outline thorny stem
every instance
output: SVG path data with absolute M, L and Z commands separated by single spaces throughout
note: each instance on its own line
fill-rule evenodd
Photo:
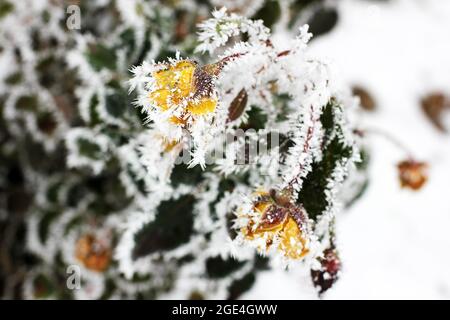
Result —
M 314 125 L 311 125 L 308 129 L 308 130 L 304 146 L 303 147 L 303 153 L 307 153 L 310 147 L 310 143 L 313 136 L 314 130 Z M 300 174 L 301 174 L 304 168 L 304 164 L 302 163 L 300 164 L 299 165 L 299 173 L 295 176 L 289 181 L 287 189 L 289 189 L 292 193 L 294 183 L 298 182 L 300 178 Z M 313 117 L 313 110 L 311 105 L 311 120 L 314 124 L 315 121 Z
M 213 75 L 217 76 L 221 71 L 226 64 L 231 61 L 237 58 L 239 58 L 247 54 L 249 52 L 244 52 L 242 53 L 235 53 L 225 57 L 216 63 L 209 65 L 205 66 L 207 70 L 209 70 Z M 291 50 L 285 50 L 278 53 L 276 57 L 280 57 L 288 55 L 291 53 Z M 266 40 L 268 41 L 265 41 L 266 46 L 270 47 L 274 47 L 273 46 L 270 40 Z M 259 72 L 258 70 L 258 73 L 265 69 L 264 68 L 263 66 Z
M 248 53 L 246 52 L 242 53 L 236 53 L 225 57 L 218 61 L 218 62 L 206 65 L 202 68 L 205 72 L 212 76 L 218 76 L 222 70 L 225 65 L 229 62 L 235 59 L 245 55 Z

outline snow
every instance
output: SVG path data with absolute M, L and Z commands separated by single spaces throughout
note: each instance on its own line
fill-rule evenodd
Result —
M 450 95 L 450 1 L 428 0 L 394 0 L 385 2 L 353 0 L 338 1 L 339 21 L 333 31 L 312 41 L 310 45 L 311 53 L 333 62 L 337 74 L 349 85 L 358 84 L 367 88 L 375 97 L 378 108 L 375 113 L 365 115 L 360 119 L 365 127 L 381 129 L 393 135 L 411 149 L 418 159 L 429 162 L 429 181 L 422 190 L 415 192 L 401 189 L 397 178 L 396 163 L 403 159 L 404 154 L 382 137 L 372 136 L 370 140 L 371 157 L 370 174 L 370 186 L 362 199 L 346 212 L 341 212 L 338 221 L 338 244 L 344 268 L 340 279 L 323 299 L 450 299 L 450 203 L 447 199 L 449 192 L 450 166 L 450 135 L 445 135 L 436 130 L 423 114 L 419 104 L 422 96 L 435 90 L 442 90 Z M 241 298 L 245 299 L 315 299 L 308 276 L 292 271 L 273 270 L 262 273 L 254 287 Z

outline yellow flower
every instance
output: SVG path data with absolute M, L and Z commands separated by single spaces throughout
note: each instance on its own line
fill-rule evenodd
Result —
M 191 115 L 204 115 L 215 111 L 217 100 L 210 96 L 210 90 L 207 90 L 212 87 L 212 76 L 197 66 L 194 62 L 187 60 L 181 60 L 172 65 L 168 65 L 165 69 L 153 72 L 152 76 L 155 80 L 155 89 L 149 93 L 149 100 L 156 105 L 164 112 L 174 105 L 179 105 L 185 102 L 184 114 L 180 117 L 172 117 L 170 121 L 175 124 L 181 125 L 185 125 L 184 116 L 187 113 Z
M 303 257 L 310 251 L 307 247 L 307 240 L 304 234 L 298 224 L 294 218 L 299 216 L 299 208 L 289 203 L 284 199 L 275 198 L 268 193 L 258 192 L 258 200 L 254 202 L 254 211 L 261 215 L 257 225 L 252 221 L 245 227 L 241 230 L 248 240 L 253 240 L 258 238 L 262 238 L 266 239 L 266 250 L 271 247 L 275 239 L 279 239 L 277 249 L 285 256 L 295 260 Z

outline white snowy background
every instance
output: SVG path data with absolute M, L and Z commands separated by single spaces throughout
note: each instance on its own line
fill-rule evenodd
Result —
M 331 32 L 312 41 L 311 49 L 314 54 L 333 63 L 339 76 L 350 85 L 358 84 L 368 89 L 375 99 L 378 107 L 376 112 L 366 114 L 362 120 L 367 127 L 383 129 L 405 143 L 414 153 L 418 159 L 429 163 L 429 181 L 422 190 L 415 192 L 400 188 L 395 164 L 404 158 L 404 153 L 381 137 L 371 137 L 370 185 L 363 198 L 349 210 L 340 214 L 338 221 L 338 243 L 343 263 L 343 270 L 340 280 L 324 295 L 323 299 L 450 299 L 450 136 L 439 132 L 424 115 L 420 106 L 421 97 L 437 90 L 450 94 L 450 0 L 404 0 L 378 1 L 342 0 L 338 3 L 339 21 Z M 262 273 L 251 291 L 244 295 L 243 299 L 316 299 L 308 279 L 295 273 L 277 270 Z M 447 128 L 450 123 L 447 117 Z

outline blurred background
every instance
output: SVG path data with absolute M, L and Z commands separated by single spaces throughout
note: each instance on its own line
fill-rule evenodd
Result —
M 209 17 L 212 9 L 224 6 L 229 10 L 252 18 L 262 19 L 278 38 L 295 35 L 299 26 L 308 23 L 314 36 L 310 44 L 310 54 L 330 63 L 336 76 L 360 98 L 361 106 L 354 118 L 359 127 L 368 129 L 366 147 L 370 155 L 364 183 L 364 193 L 354 205 L 340 214 L 337 227 L 338 245 L 343 265 L 340 279 L 322 299 L 450 299 L 450 204 L 448 200 L 450 173 L 450 1 L 434 0 L 290 0 L 210 0 L 122 1 L 118 0 L 78 1 L 39 0 L 33 1 L 0 1 L 0 298 L 58 298 L 67 296 L 56 293 L 55 283 L 65 283 L 64 274 L 55 276 L 48 266 L 62 263 L 65 255 L 48 258 L 58 245 L 34 245 L 30 233 L 35 227 L 38 237 L 45 238 L 52 233 L 52 210 L 77 210 L 75 204 L 88 195 L 96 199 L 96 206 L 86 209 L 102 214 L 125 209 L 128 199 L 121 199 L 114 164 L 109 174 L 98 177 L 65 169 L 66 152 L 63 141 L 68 128 L 80 126 L 93 127 L 104 120 L 112 131 L 117 127 L 132 133 L 141 130 L 142 117 L 130 107 L 133 97 L 127 94 L 128 69 L 151 57 L 164 58 L 179 50 L 185 55 L 193 54 L 196 24 Z M 317 299 L 310 284 L 282 270 L 263 269 L 246 290 L 230 296 L 246 299 Z M 405 157 L 404 148 L 428 165 L 428 182 L 419 190 L 402 189 L 399 181 L 397 163 Z M 55 186 L 83 179 L 83 188 L 66 188 L 63 192 L 68 201 L 49 207 L 52 190 L 57 199 L 63 198 Z M 78 151 L 86 153 L 94 170 L 96 162 L 100 166 L 104 151 L 88 143 Z M 76 8 L 80 8 L 81 21 L 77 21 Z M 86 64 L 96 73 L 86 71 Z

